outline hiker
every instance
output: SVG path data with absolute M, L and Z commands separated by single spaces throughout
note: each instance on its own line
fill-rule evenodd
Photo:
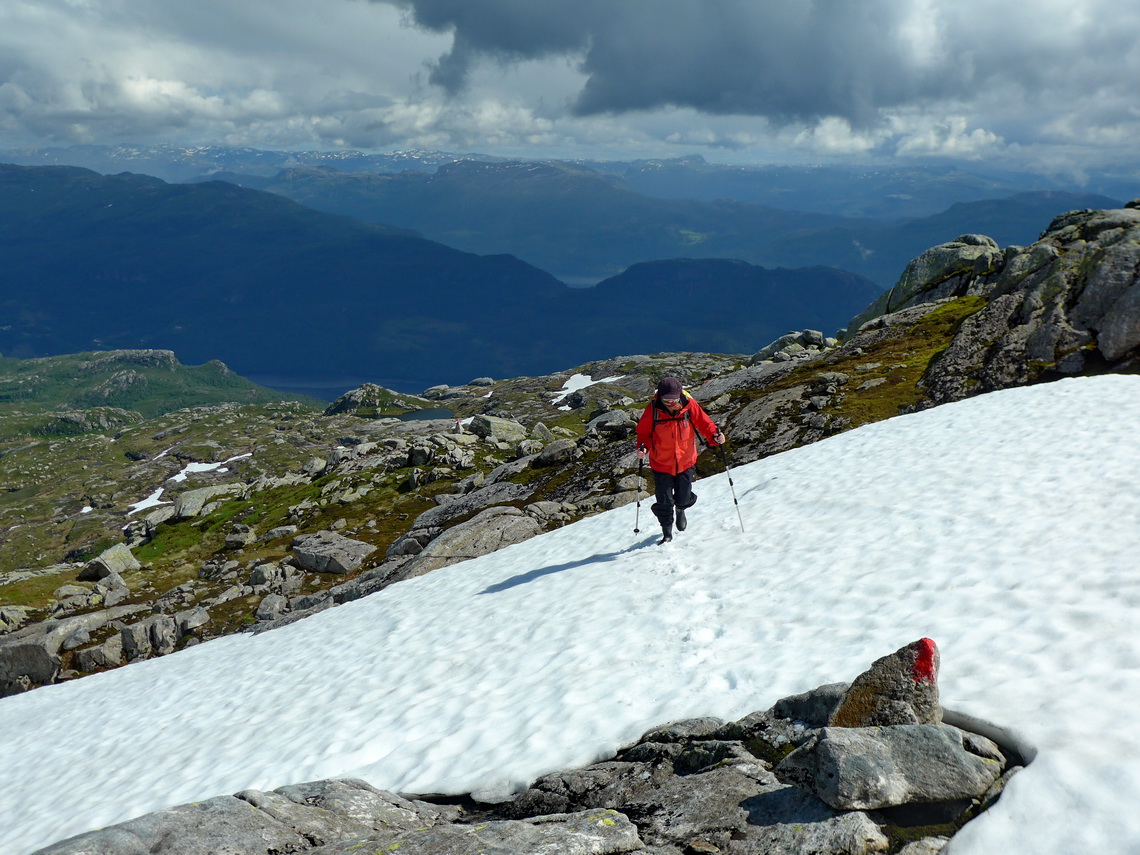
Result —
M 696 502 L 697 496 L 691 491 L 697 457 L 696 432 L 700 432 L 711 445 L 722 445 L 725 440 L 723 433 L 695 400 L 684 394 L 680 381 L 673 377 L 666 377 L 659 382 L 655 397 L 646 408 L 637 425 L 636 436 L 639 461 L 648 458 L 654 479 L 656 498 L 651 510 L 661 523 L 663 535 L 661 543 L 671 541 L 675 517 L 677 530 L 684 531 L 687 526 L 685 511 Z

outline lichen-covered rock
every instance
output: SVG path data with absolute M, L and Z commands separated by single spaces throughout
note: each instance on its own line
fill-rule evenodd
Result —
M 938 724 L 942 719 L 937 682 L 939 655 L 936 644 L 930 638 L 923 638 L 875 661 L 868 670 L 855 679 L 830 717 L 828 724 L 834 727 L 864 727 L 903 724 Z

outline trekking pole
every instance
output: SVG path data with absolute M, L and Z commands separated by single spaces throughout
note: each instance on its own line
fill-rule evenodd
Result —
M 720 448 L 722 459 L 724 463 L 729 482 L 741 529 L 743 534 L 744 528 L 738 501 L 735 492 L 734 485 L 729 467 L 727 456 L 724 446 L 726 444 L 722 443 L 718 446 Z
M 638 471 L 637 492 L 634 534 L 638 534 L 639 532 L 640 492 L 641 482 L 644 459 L 639 459 Z

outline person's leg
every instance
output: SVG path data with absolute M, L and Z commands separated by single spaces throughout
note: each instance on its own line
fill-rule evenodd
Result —
M 692 492 L 692 482 L 695 472 L 695 467 L 687 470 L 676 476 L 674 480 L 674 500 L 676 508 L 676 526 L 678 530 L 683 531 L 687 528 L 687 520 L 685 511 L 695 503 L 697 499 L 696 494 Z
M 655 489 L 655 502 L 650 509 L 660 522 L 664 536 L 671 537 L 674 521 L 674 503 L 675 477 L 667 473 L 652 471 Z

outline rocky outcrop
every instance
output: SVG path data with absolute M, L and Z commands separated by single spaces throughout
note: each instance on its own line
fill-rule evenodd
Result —
M 470 520 L 452 527 L 423 547 L 416 557 L 399 570 L 393 581 L 407 579 L 472 558 L 491 553 L 506 546 L 521 542 L 541 532 L 542 526 L 535 518 L 516 508 L 509 506 L 495 506 L 482 511 Z
M 360 568 L 366 559 L 378 548 L 374 545 L 351 539 L 330 531 L 323 531 L 294 538 L 292 543 L 293 559 L 296 565 L 309 572 L 345 575 L 353 572 Z
M 51 683 L 59 676 L 63 661 L 63 653 L 88 642 L 94 633 L 115 621 L 119 621 L 141 612 L 150 611 L 149 606 L 119 606 L 82 615 L 55 620 L 48 620 L 25 627 L 0 638 L 0 697 L 18 693 L 39 685 Z
M 862 328 L 882 315 L 913 306 L 932 306 L 943 299 L 974 295 L 986 297 L 989 305 L 967 319 L 926 377 L 930 406 L 978 393 L 1091 370 L 1140 370 L 1140 199 L 1123 209 L 1075 211 L 1056 218 L 1038 241 L 1029 247 L 1009 247 L 1001 253 L 990 239 L 970 235 L 927 251 L 911 263 L 897 285 L 881 300 L 853 320 L 848 330 Z
M 137 855 L 203 855 L 223 851 L 235 855 L 304 852 L 313 855 L 353 855 L 362 851 L 447 855 L 464 852 L 491 852 L 507 855 L 644 852 L 660 855 L 735 853 L 858 855 L 896 850 L 921 855 L 937 852 L 959 827 L 994 801 L 1021 759 L 982 736 L 945 725 L 888 723 L 872 728 L 820 727 L 841 705 L 849 684 L 828 684 L 727 724 L 715 718 L 692 719 L 656 727 L 613 757 L 585 767 L 546 774 L 507 803 L 479 805 L 468 798 L 421 800 L 375 789 L 363 781 L 349 779 L 311 782 L 265 792 L 249 790 L 165 810 L 47 847 L 34 855 Z M 871 667 L 880 673 L 888 662 L 913 666 L 927 647 L 918 641 Z M 900 850 L 903 837 L 913 841 Z

